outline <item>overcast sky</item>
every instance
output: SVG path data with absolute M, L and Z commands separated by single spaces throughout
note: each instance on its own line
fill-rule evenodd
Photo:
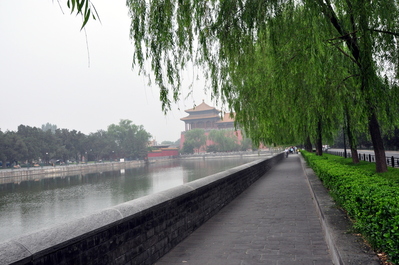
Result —
M 88 50 L 84 31 L 80 31 L 81 17 L 69 14 L 65 0 L 61 0 L 64 15 L 56 0 L 0 0 L 0 118 L 0 128 L 3 132 L 7 130 L 16 131 L 20 124 L 37 127 L 48 122 L 60 128 L 80 131 L 86 134 L 102 129 L 106 130 L 108 125 L 118 123 L 120 119 L 130 119 L 137 125 L 142 125 L 159 143 L 165 140 L 176 141 L 184 129 L 184 123 L 179 119 L 188 115 L 183 111 L 193 107 L 194 101 L 198 106 L 204 98 L 207 104 L 214 105 L 209 96 L 204 93 L 204 81 L 195 79 L 190 75 L 193 71 L 186 74 L 186 84 L 193 82 L 195 94 L 173 106 L 173 110 L 166 116 L 162 113 L 158 90 L 155 85 L 148 87 L 146 78 L 138 75 L 138 71 L 132 68 L 133 46 L 129 36 L 129 28 L 130 22 L 125 1 L 107 0 L 92 0 L 99 14 L 101 22 L 91 20 L 86 27 Z

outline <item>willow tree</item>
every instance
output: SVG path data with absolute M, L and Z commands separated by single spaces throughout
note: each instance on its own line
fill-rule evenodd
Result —
M 368 124 L 360 109 L 364 109 L 359 98 L 359 88 L 355 65 L 348 57 L 341 53 L 336 52 L 336 44 L 331 42 L 328 38 L 335 30 L 323 17 L 310 16 L 309 11 L 301 7 L 289 7 L 283 8 L 268 22 L 271 26 L 267 27 L 266 31 L 258 35 L 254 54 L 243 54 L 231 68 L 231 76 L 234 88 L 229 104 L 237 110 L 236 120 L 246 128 L 259 128 L 258 124 L 264 124 L 264 130 L 256 132 L 273 138 L 268 140 L 279 141 L 297 142 L 308 139 L 315 143 L 317 153 L 322 154 L 322 139 L 331 140 L 334 134 L 344 126 L 347 132 L 353 156 L 353 162 L 358 163 L 355 136 L 356 132 L 365 130 L 358 124 Z M 313 17 L 304 21 L 303 17 Z
M 269 21 L 270 27 L 258 34 L 254 54 L 244 53 L 230 69 L 232 84 L 228 104 L 236 110 L 236 121 L 243 126 L 251 137 L 260 138 L 264 135 L 268 137 L 262 141 L 285 143 L 296 143 L 311 139 L 315 144 L 317 152 L 322 155 L 322 138 L 331 139 L 341 121 L 343 113 L 338 84 L 345 76 L 345 67 L 341 67 L 342 63 L 341 57 L 336 55 L 330 47 L 320 42 L 322 30 L 316 30 L 322 25 L 323 21 L 315 21 L 311 22 L 301 19 L 308 14 L 301 8 L 288 7 L 275 14 L 274 19 Z M 280 32 L 285 32 L 277 38 L 274 37 Z M 296 28 L 292 29 L 292 24 L 297 24 Z M 319 32 L 318 36 L 312 32 Z M 314 41 L 308 42 L 311 37 Z M 255 136 L 260 133 L 259 137 Z
M 273 43 L 287 37 L 287 32 L 278 32 L 280 25 L 272 22 L 283 10 L 301 8 L 308 14 L 302 18 L 309 26 L 316 21 L 325 20 L 321 27 L 317 27 L 318 32 L 311 33 L 307 31 L 309 44 L 322 43 L 321 36 L 334 48 L 336 53 L 350 61 L 354 65 L 353 71 L 341 80 L 343 84 L 350 79 L 354 80 L 355 86 L 351 88 L 358 97 L 356 106 L 348 105 L 348 112 L 357 107 L 364 118 L 358 122 L 366 126 L 372 139 L 376 160 L 376 167 L 378 172 L 386 171 L 385 153 L 381 135 L 381 125 L 390 125 L 398 122 L 388 110 L 398 109 L 394 104 L 398 102 L 390 87 L 381 81 L 388 66 L 391 74 L 391 84 L 397 80 L 399 61 L 397 42 L 399 27 L 397 18 L 399 14 L 397 0 L 378 0 L 374 1 L 356 0 L 238 0 L 234 1 L 220 0 L 126 0 L 131 18 L 131 37 L 135 45 L 134 66 L 140 68 L 142 73 L 146 75 L 160 87 L 160 98 L 164 111 L 170 109 L 171 103 L 179 98 L 181 93 L 181 71 L 192 65 L 200 65 L 204 71 L 205 77 L 211 81 L 207 84 L 215 97 L 227 102 L 231 97 L 234 87 L 231 82 L 232 70 L 240 57 L 254 52 L 260 34 L 269 30 L 275 34 L 268 40 Z M 301 30 L 302 23 L 292 23 L 289 32 Z M 259 129 L 254 125 L 249 129 L 262 131 L 266 126 L 259 124 Z M 316 61 L 303 61 L 303 67 L 310 63 L 323 64 Z M 75 1 L 83 7 L 82 2 L 91 2 L 88 0 Z M 258 133 L 252 133 L 258 137 L 265 137 Z M 307 49 L 306 45 L 298 48 Z
M 397 104 L 396 96 L 388 86 L 381 81 L 387 66 L 392 68 L 395 74 L 393 79 L 397 80 L 398 74 L 398 55 L 397 38 L 399 31 L 399 26 L 397 18 L 399 13 L 397 1 L 391 0 L 369 1 L 352 0 L 340 1 L 329 1 L 319 0 L 317 1 L 307 1 L 310 8 L 315 11 L 315 14 L 322 14 L 329 23 L 335 28 L 336 34 L 330 39 L 334 41 L 338 51 L 351 59 L 356 66 L 356 71 L 354 74 L 358 80 L 361 99 L 359 105 L 363 105 L 363 112 L 367 120 L 367 125 L 373 145 L 376 159 L 376 166 L 377 172 L 383 172 L 387 170 L 385 158 L 385 152 L 381 135 L 380 122 L 391 122 L 392 125 L 397 122 L 388 110 L 397 108 L 391 104 Z
M 361 106 L 373 144 L 377 162 L 377 171 L 382 172 L 386 170 L 385 155 L 380 129 L 380 122 L 389 121 L 392 115 L 386 111 L 395 100 L 387 97 L 391 94 L 389 89 L 382 84 L 381 79 L 383 72 L 382 65 L 390 65 L 397 74 L 398 59 L 396 38 L 398 30 L 398 3 L 393 0 L 375 1 L 351 0 L 307 0 L 299 1 L 289 0 L 281 1 L 277 0 L 263 1 L 248 0 L 244 1 L 215 1 L 182 0 L 147 1 L 128 0 L 131 17 L 131 36 L 135 44 L 134 62 L 144 73 L 151 75 L 161 90 L 161 100 L 166 111 L 172 101 L 178 99 L 180 92 L 180 71 L 185 69 L 190 61 L 203 67 L 214 95 L 222 97 L 222 101 L 228 101 L 234 89 L 231 82 L 232 73 L 231 68 L 243 54 L 253 53 L 260 33 L 272 29 L 279 30 L 279 24 L 273 24 L 273 19 L 285 8 L 302 8 L 309 15 L 302 18 L 310 24 L 324 18 L 324 26 L 317 29 L 324 32 L 324 41 L 330 41 L 338 54 L 350 60 L 356 67 L 350 75 L 359 85 L 352 89 L 358 89 L 361 96 L 357 108 Z M 270 39 L 276 41 L 287 36 L 285 32 L 279 32 Z M 265 125 L 252 125 L 251 130 L 263 130 Z M 309 36 L 309 44 L 322 41 Z M 291 24 L 292 30 L 299 29 L 298 24 Z M 284 95 L 280 95 L 279 101 L 284 100 Z M 310 62 L 303 61 L 304 67 Z M 323 35 L 315 32 L 316 37 Z M 349 112 L 353 106 L 348 105 Z

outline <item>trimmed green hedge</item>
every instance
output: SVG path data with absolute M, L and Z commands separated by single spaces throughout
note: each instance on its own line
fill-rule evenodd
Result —
M 336 156 L 325 154 L 319 156 L 302 150 L 302 154 L 308 164 L 329 190 L 332 197 L 348 214 L 354 223 L 354 228 L 361 233 L 376 250 L 385 252 L 393 263 L 399 264 L 399 169 L 390 168 L 388 173 L 375 174 L 375 164 L 370 168 L 370 163 L 362 161 L 358 166 L 351 163 L 351 159 L 347 159 Z

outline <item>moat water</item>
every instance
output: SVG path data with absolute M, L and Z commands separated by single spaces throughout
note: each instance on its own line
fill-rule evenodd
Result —
M 177 160 L 165 162 L 160 162 L 137 168 L 115 171 L 63 177 L 45 178 L 38 177 L 34 180 L 0 185 L 0 242 L 6 241 L 13 238 L 63 223 L 94 213 L 106 208 L 147 195 L 162 191 L 216 173 L 262 158 L 262 157 L 238 157 L 232 158 Z

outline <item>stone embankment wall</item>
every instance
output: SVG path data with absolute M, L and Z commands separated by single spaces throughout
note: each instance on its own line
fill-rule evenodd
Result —
M 18 182 L 35 179 L 35 178 L 58 177 L 69 176 L 79 174 L 85 174 L 97 172 L 111 171 L 116 170 L 132 168 L 144 165 L 146 163 L 142 161 L 113 162 L 81 164 L 77 165 L 53 166 L 40 167 L 36 167 L 16 169 L 12 169 L 0 170 L 0 184 L 11 182 Z
M 283 158 L 283 153 L 270 158 L 256 161 L 219 173 L 164 191 L 127 202 L 102 211 L 96 214 L 61 225 L 24 236 L 0 244 L 0 264 L 59 264 L 152 264 L 165 254 L 257 180 L 268 170 Z
M 259 150 L 257 151 L 241 151 L 231 152 L 203 153 L 187 154 L 180 155 L 180 159 L 212 159 L 223 158 L 242 157 L 257 157 L 261 158 L 267 156 L 273 156 L 274 154 L 281 153 L 281 150 Z

